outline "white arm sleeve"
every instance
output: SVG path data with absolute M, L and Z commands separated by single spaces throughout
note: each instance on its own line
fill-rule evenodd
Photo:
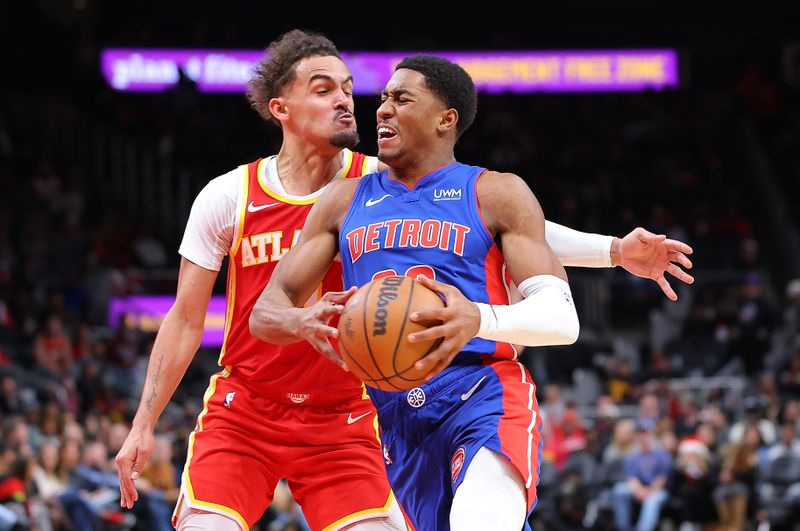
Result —
M 600 268 L 607 268 L 612 267 L 611 258 L 611 245 L 614 237 L 598 234 L 581 232 L 546 220 L 545 225 L 545 236 L 548 244 L 564 266 Z
M 237 207 L 240 198 L 242 185 L 241 180 L 245 175 L 241 167 L 211 181 L 203 188 L 194 201 L 178 253 L 190 261 L 206 269 L 219 271 L 223 260 L 232 247 L 239 209 Z
M 476 336 L 484 339 L 528 346 L 540 346 L 572 344 L 577 340 L 579 329 L 579 322 L 568 283 L 554 275 L 537 275 L 527 279 L 520 284 L 519 290 L 524 298 L 520 302 L 510 305 L 491 305 L 483 303 L 474 303 L 479 307 L 481 318 L 479 330 Z

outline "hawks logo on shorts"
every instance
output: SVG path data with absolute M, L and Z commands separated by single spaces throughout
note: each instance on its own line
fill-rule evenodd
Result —
M 465 447 L 462 445 L 455 451 L 451 459 L 451 475 L 452 483 L 455 483 L 464 464 L 466 454 Z

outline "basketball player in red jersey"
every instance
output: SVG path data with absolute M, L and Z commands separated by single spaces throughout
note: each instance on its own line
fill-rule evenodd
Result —
M 209 298 L 224 256 L 230 256 L 225 337 L 219 362 L 224 370 L 212 376 L 195 432 L 191 434 L 175 522 L 178 529 L 248 530 L 270 503 L 278 478 L 286 478 L 312 529 L 405 529 L 403 518 L 385 475 L 375 411 L 358 380 L 319 355 L 307 342 L 273 346 L 253 339 L 248 330 L 249 313 L 281 256 L 293 245 L 311 207 L 331 180 L 371 173 L 377 169 L 377 159 L 349 151 L 358 141 L 353 114 L 352 79 L 333 44 L 326 37 L 292 30 L 269 46 L 270 59 L 260 64 L 248 95 L 261 116 L 282 126 L 283 143 L 279 154 L 238 168 L 211 181 L 196 199 L 179 252 L 182 256 L 176 301 L 160 328 L 152 353 L 142 397 L 130 434 L 117 457 L 122 506 L 129 507 L 139 498 L 134 484 L 152 450 L 155 423 L 174 392 L 199 345 Z M 580 233 L 548 223 L 553 248 L 565 264 L 598 267 L 621 265 L 632 272 L 662 282 L 664 269 L 673 261 L 684 260 L 689 247 L 638 229 L 622 239 Z M 332 305 L 341 289 L 341 265 L 334 264 L 316 294 L 308 327 L 333 316 Z M 327 345 L 327 337 L 320 333 L 318 341 Z

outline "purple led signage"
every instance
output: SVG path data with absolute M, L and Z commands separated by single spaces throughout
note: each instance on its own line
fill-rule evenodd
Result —
M 149 295 L 145 296 L 115 297 L 110 300 L 108 314 L 110 327 L 117 328 L 123 320 L 127 327 L 149 333 L 156 333 L 163 319 L 175 300 L 175 296 L 165 296 Z M 226 304 L 224 296 L 212 296 L 209 304 L 201 345 L 205 347 L 218 347 L 222 345 L 224 333 Z
M 511 92 L 519 93 L 550 92 L 631 92 L 662 89 L 678 87 L 678 59 L 675 50 L 640 50 L 583 51 L 431 52 L 456 62 L 465 68 L 473 78 L 479 91 L 490 93 Z M 102 73 L 110 86 L 118 91 L 162 91 L 176 85 L 182 70 L 187 77 L 194 81 L 201 92 L 243 92 L 254 65 L 262 56 L 262 51 L 135 49 L 107 49 L 102 52 Z M 414 52 L 343 52 L 342 56 L 354 76 L 354 93 L 358 95 L 379 94 L 399 60 Z

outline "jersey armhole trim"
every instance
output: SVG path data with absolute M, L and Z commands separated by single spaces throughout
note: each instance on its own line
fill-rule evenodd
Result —
M 480 232 L 485 242 L 488 246 L 488 249 L 495 245 L 494 239 L 485 221 L 481 208 L 477 188 L 479 179 L 489 170 L 482 168 L 474 177 L 473 188 L 474 201 L 475 209 L 473 215 L 477 224 L 475 225 L 483 228 Z
M 236 210 L 235 230 L 230 251 L 230 257 L 233 257 L 238 251 L 243 236 L 246 207 L 249 189 L 249 165 L 242 165 L 243 173 L 241 188 L 239 195 L 239 199 Z

